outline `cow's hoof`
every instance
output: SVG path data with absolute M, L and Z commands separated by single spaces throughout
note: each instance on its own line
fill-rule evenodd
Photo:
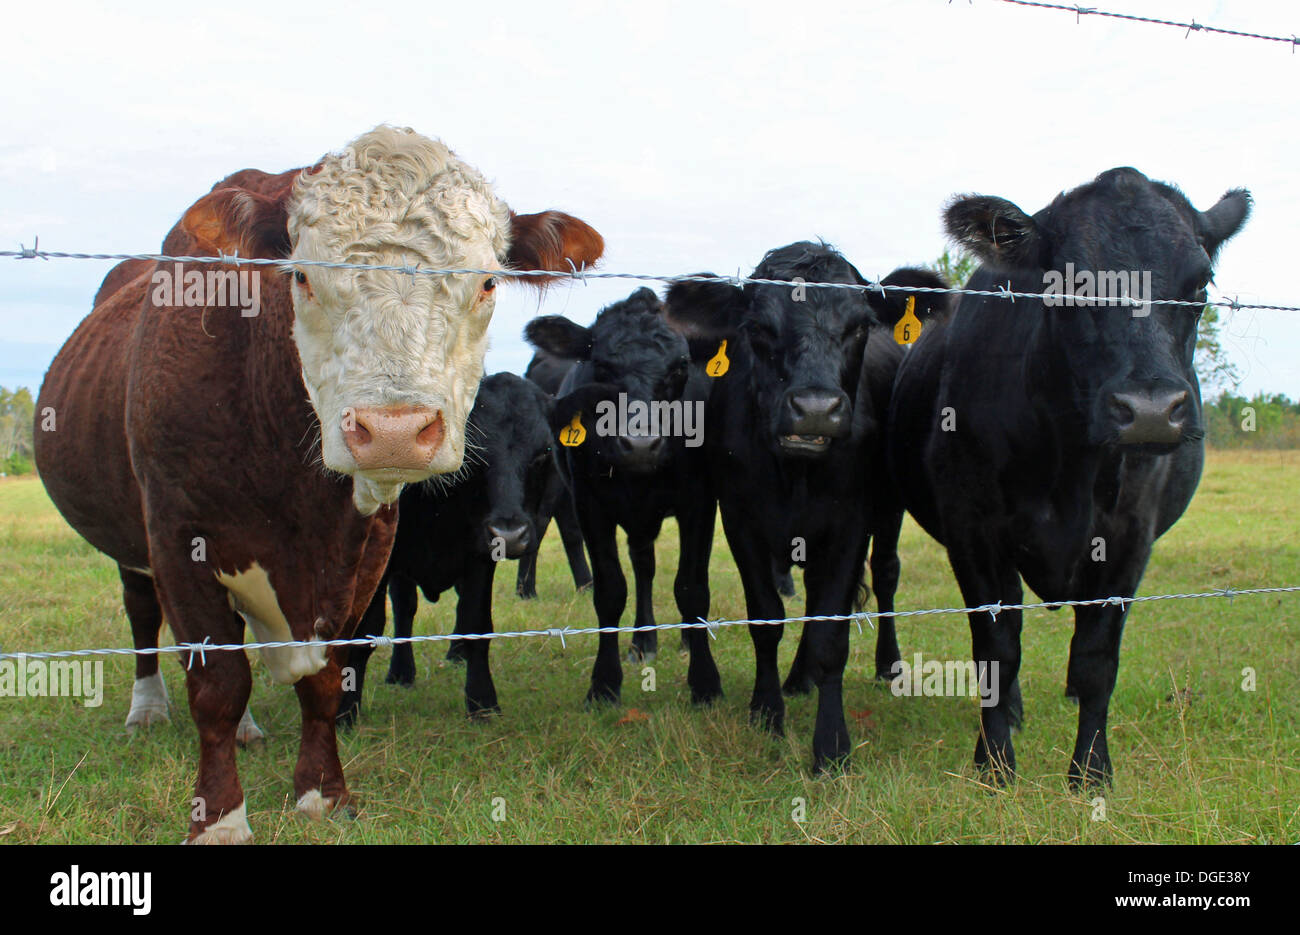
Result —
M 593 683 L 586 696 L 585 703 L 586 708 L 609 705 L 617 705 L 621 703 L 621 686 L 599 685 Z
M 848 770 L 851 764 L 851 756 L 847 753 L 835 755 L 814 755 L 813 772 L 817 776 L 842 774 Z
M 137 679 L 133 685 L 131 706 L 125 724 L 128 732 L 133 733 L 139 728 L 169 722 L 169 702 L 161 672 L 145 678 Z
M 182 844 L 207 845 L 251 844 L 253 840 L 252 832 L 247 820 L 246 803 L 242 801 L 239 806 L 197 833 L 193 832 Z
M 255 722 L 251 714 L 251 710 L 247 707 L 236 729 L 236 743 L 242 747 L 248 747 L 255 744 L 264 744 L 266 738 L 264 733 Z
M 530 590 L 528 591 L 517 591 L 517 597 L 522 600 L 534 600 L 538 597 L 536 590 Z
M 631 664 L 636 665 L 640 664 L 645 665 L 652 664 L 657 657 L 657 650 L 650 650 L 644 652 L 634 645 L 629 648 L 627 655 L 627 661 Z
M 499 705 L 494 701 L 490 703 L 485 703 L 467 702 L 467 715 L 470 720 L 476 722 L 485 722 L 501 715 L 501 710 Z
M 340 796 L 324 796 L 319 789 L 311 789 L 301 795 L 297 800 L 296 809 L 311 820 L 319 820 L 329 816 L 355 817 L 359 805 L 356 798 L 347 792 Z
M 718 685 L 700 689 L 691 688 L 691 698 L 692 704 L 702 707 L 710 706 L 723 698 L 724 694 L 719 683 Z
M 415 681 L 415 671 L 395 670 L 390 668 L 385 678 L 386 684 L 392 684 L 409 687 L 413 685 Z M 458 658 L 453 660 L 450 650 L 447 659 L 454 662 L 464 661 Z
M 750 705 L 750 720 L 753 725 L 777 737 L 784 736 L 784 711 L 767 707 Z
M 589 580 L 585 582 L 575 585 L 575 590 L 578 594 L 589 592 L 593 589 L 594 586 L 593 581 Z

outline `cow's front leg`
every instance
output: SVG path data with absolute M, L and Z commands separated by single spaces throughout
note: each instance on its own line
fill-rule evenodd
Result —
M 784 607 L 776 588 L 770 557 L 759 541 L 758 530 L 750 529 L 735 513 L 724 506 L 722 513 L 724 529 L 741 577 L 746 600 L 746 612 L 750 620 L 781 620 L 784 615 Z M 784 623 L 771 624 L 750 624 L 749 629 L 755 652 L 755 679 L 750 706 L 751 720 L 778 735 L 783 734 L 785 706 L 778 669 L 778 651 L 784 628 Z
M 679 506 L 677 511 L 680 537 L 679 561 L 674 583 L 674 596 L 682 622 L 695 622 L 707 618 L 710 607 L 708 567 L 714 531 L 716 505 L 711 497 L 701 502 Z M 682 629 L 683 640 L 690 655 L 687 676 L 692 702 L 696 704 L 709 704 L 723 695 L 720 677 L 710 647 L 712 639 L 707 631 L 701 628 Z
M 466 634 L 487 634 L 493 632 L 491 609 L 493 581 L 496 563 L 488 560 L 473 559 L 467 562 L 466 572 L 456 586 L 458 596 L 456 632 Z M 471 718 L 501 713 L 489 665 L 490 639 L 462 640 L 466 669 L 465 692 L 467 712 Z
M 1010 729 L 1020 724 L 1021 712 L 1018 675 L 1021 654 L 1020 639 L 1023 613 L 1017 609 L 997 612 L 979 611 L 969 614 L 974 659 L 981 693 L 981 727 L 974 754 L 974 762 L 995 784 L 1002 785 L 1014 778 L 1015 758 Z M 949 557 L 966 605 L 972 607 L 998 603 L 1017 604 L 1022 602 L 1023 593 L 1018 574 L 1013 564 L 994 555 L 988 542 L 980 540 L 949 548 Z
M 294 785 L 298 809 L 313 818 L 319 818 L 339 808 L 350 808 L 352 804 L 346 785 L 338 752 L 335 728 L 341 693 L 342 676 L 339 661 L 343 647 L 336 647 L 330 652 L 326 666 L 313 675 L 304 676 L 295 683 L 301 711 L 302 729 L 299 755 L 294 774 Z
M 626 582 L 618 557 L 614 522 L 589 510 L 579 510 L 583 533 L 590 553 L 594 578 L 593 587 L 593 602 L 599 627 L 618 627 L 628 596 Z M 621 696 L 622 673 L 617 633 L 601 633 L 598 638 L 598 650 L 591 677 L 591 684 L 586 699 L 588 704 L 599 702 L 620 702 Z
M 1108 705 L 1117 679 L 1120 645 L 1127 608 L 1101 605 L 1075 607 L 1075 631 L 1071 643 L 1068 673 L 1068 683 L 1078 700 L 1078 731 L 1068 773 L 1071 789 L 1108 784 L 1112 778 L 1112 767 L 1107 744 Z M 1130 591 L 1121 596 L 1132 596 Z
M 852 748 L 843 706 L 843 677 L 849 654 L 849 621 L 810 621 L 805 623 L 802 642 L 807 645 L 805 663 L 807 676 L 818 689 L 818 703 L 813 742 L 813 767 L 815 772 L 847 765 Z M 833 549 L 824 546 L 815 553 L 823 560 L 809 563 L 805 573 L 805 586 L 807 594 L 806 616 L 832 616 L 850 614 L 865 560 L 866 542 L 864 535 L 853 542 L 850 534 Z
M 633 634 L 627 660 L 632 664 L 652 663 L 657 656 L 658 634 L 653 628 L 655 624 L 653 604 L 653 583 L 655 571 L 654 538 L 633 540 L 629 538 L 629 555 L 633 569 L 635 590 L 635 619 L 634 626 L 638 631 Z

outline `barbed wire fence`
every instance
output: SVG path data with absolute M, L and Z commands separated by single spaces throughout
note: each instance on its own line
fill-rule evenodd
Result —
M 1198 23 L 1193 19 L 1186 22 L 1104 10 L 1075 4 L 1063 4 L 1043 2 L 1036 0 L 998 0 L 1002 2 L 1021 7 L 1044 9 L 1072 13 L 1076 15 L 1076 22 L 1081 22 L 1084 16 L 1093 16 L 1130 22 L 1166 26 L 1185 30 L 1185 38 L 1197 32 L 1289 44 L 1293 53 L 1300 42 L 1300 37 L 1294 34 L 1287 36 L 1265 34 L 1219 27 Z
M 982 296 L 1009 300 L 1038 299 L 1051 302 L 1139 308 L 1146 306 L 1202 308 L 1208 305 L 1233 310 L 1256 310 L 1300 312 L 1300 306 L 1243 302 L 1236 297 L 1223 297 L 1199 301 L 1168 299 L 1145 299 L 1128 295 L 1098 296 L 1056 292 L 1029 292 L 1012 290 L 1009 282 L 995 290 L 886 284 L 878 280 L 861 283 L 807 281 L 797 278 L 791 280 L 705 273 L 685 274 L 660 274 L 606 271 L 575 267 L 569 270 L 523 270 L 462 267 L 446 268 L 315 260 L 241 257 L 237 254 L 204 256 L 173 255 L 149 253 L 93 253 L 50 251 L 21 247 L 17 250 L 2 250 L 0 256 L 21 259 L 133 260 L 278 268 L 284 271 L 315 268 L 394 272 L 414 276 L 480 275 L 507 278 L 564 278 L 580 281 L 617 279 L 668 284 L 711 282 L 736 286 L 762 285 L 804 289 L 824 289 L 886 294 L 890 292 Z
M 1071 304 L 1140 307 L 1159 306 L 1300 312 L 1300 306 L 1239 301 L 1236 296 L 1197 301 L 1110 296 L 1014 291 L 1009 282 L 995 290 L 897 285 L 874 281 L 862 283 L 810 282 L 698 273 L 669 275 L 602 271 L 574 267 L 567 271 L 432 267 L 266 258 L 219 254 L 215 256 L 177 256 L 155 253 L 96 253 L 40 250 L 38 237 L 31 247 L 0 251 L 0 257 L 49 260 L 62 259 L 171 262 L 277 268 L 283 272 L 304 268 L 386 271 L 415 276 L 485 275 L 512 278 L 568 278 L 578 281 L 617 279 L 658 283 L 715 282 L 737 286 L 754 285 L 882 293 L 895 292 L 982 296 L 1008 300 L 1040 300 Z M 530 630 L 458 634 L 424 634 L 405 637 L 370 636 L 327 640 L 300 640 L 213 644 L 207 636 L 202 643 L 184 642 L 162 647 L 0 652 L 0 660 L 47 660 L 96 656 L 188 654 L 187 670 L 197 658 L 202 666 L 209 652 L 362 646 L 374 647 L 459 640 L 495 640 L 521 638 L 558 638 L 565 647 L 567 637 L 705 628 L 715 640 L 718 630 L 738 626 L 773 626 L 791 623 L 844 622 L 874 626 L 875 619 L 985 613 L 996 617 L 1003 612 L 1090 606 L 1128 606 L 1140 603 L 1174 600 L 1226 599 L 1230 605 L 1237 596 L 1300 593 L 1300 585 L 1236 589 L 1228 587 L 1197 592 L 1006 604 L 1000 602 L 972 607 L 931 608 L 884 612 L 864 611 L 841 615 L 794 616 L 771 620 L 739 619 L 696 620 L 642 627 L 555 627 Z M 1077 22 L 1088 16 L 1184 29 L 1186 37 L 1197 32 L 1283 43 L 1295 51 L 1300 35 L 1281 36 L 1137 15 L 1072 4 L 1045 3 L 1034 0 L 998 0 L 1016 6 L 1074 13 Z
M 160 655 L 178 653 L 191 654 L 186 667 L 190 669 L 196 657 L 204 665 L 207 653 L 272 649 L 370 646 L 374 648 L 405 644 L 467 640 L 494 640 L 536 637 L 558 638 L 567 648 L 566 637 L 608 634 L 629 634 L 671 630 L 706 629 L 715 640 L 718 629 L 741 626 L 776 626 L 790 623 L 851 622 L 858 625 L 859 633 L 863 621 L 874 627 L 875 619 L 980 613 L 989 613 L 995 618 L 1003 612 L 1088 606 L 1120 606 L 1159 601 L 1222 598 L 1231 602 L 1235 597 L 1300 592 L 1300 585 L 1241 589 L 1225 588 L 1196 592 L 1044 602 L 984 604 L 976 607 L 938 608 L 883 612 L 858 612 L 841 615 L 809 615 L 770 619 L 722 619 L 660 624 L 642 627 L 627 626 L 574 628 L 568 626 L 531 630 L 478 633 L 425 634 L 406 637 L 370 636 L 328 640 L 251 642 L 236 644 L 213 644 L 208 637 L 201 643 L 185 642 L 163 647 L 133 648 L 112 648 L 0 653 L 0 661 L 7 659 L 41 660 L 112 655 Z

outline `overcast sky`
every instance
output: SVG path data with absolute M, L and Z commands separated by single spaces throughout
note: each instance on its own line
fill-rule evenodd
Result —
M 1285 45 L 1085 17 L 982 0 L 860 0 L 849 2 L 652 3 L 312 4 L 278 12 L 274 4 L 229 2 L 192 11 L 171 0 L 163 4 L 10 4 L 0 65 L 0 244 L 86 252 L 154 251 L 183 210 L 220 178 L 245 166 L 277 171 L 310 163 L 380 122 L 406 125 L 443 140 L 497 183 L 497 191 L 519 212 L 561 207 L 590 222 L 607 237 L 607 270 L 660 273 L 749 271 L 768 247 L 824 236 L 872 278 L 903 264 L 931 262 L 944 249 L 939 210 L 956 191 L 1002 195 L 1031 213 L 1107 168 L 1126 164 L 1179 186 L 1203 210 L 1230 187 L 1250 187 L 1257 204 L 1247 227 L 1224 247 L 1216 276 L 1220 292 L 1243 300 L 1300 305 L 1295 222 L 1300 215 L 1300 184 L 1295 179 L 1300 58 Z M 53 354 L 82 318 L 111 262 L 0 260 L 0 385 L 37 387 Z M 1224 341 L 1249 393 L 1263 389 L 1300 397 L 1300 313 L 1241 311 L 1228 319 Z M 560 312 L 584 323 L 637 284 L 619 281 L 556 288 L 543 300 L 517 290 L 498 299 L 487 370 L 522 370 L 529 356 L 520 329 L 537 312 Z M 1293 2 L 1091 0 L 1091 6 L 1283 35 L 1300 33 L 1300 11 Z

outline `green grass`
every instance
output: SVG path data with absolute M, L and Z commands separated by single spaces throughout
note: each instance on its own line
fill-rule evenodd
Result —
M 1137 605 L 1130 618 L 1109 728 L 1117 782 L 1105 795 L 1105 821 L 1094 820 L 1093 796 L 1068 793 L 1064 775 L 1075 732 L 1075 708 L 1062 696 L 1071 622 L 1068 611 L 1027 613 L 1022 674 L 1027 726 L 1015 737 L 1021 778 L 1009 791 L 989 791 L 970 764 L 979 712 L 970 699 L 896 697 L 870 679 L 873 634 L 853 635 L 845 701 L 856 750 L 849 772 L 819 779 L 809 774 L 813 699 L 790 701 L 785 739 L 773 740 L 748 726 L 753 649 L 743 627 L 722 630 L 714 647 L 727 696 L 710 711 L 691 708 L 675 634 L 662 634 L 656 692 L 642 692 L 640 672 L 625 664 L 624 708 L 584 711 L 582 704 L 595 647 L 594 638 L 500 640 L 491 653 L 504 716 L 479 724 L 463 717 L 462 670 L 440 664 L 441 644 L 417 644 L 418 683 L 411 690 L 385 686 L 386 651 L 375 654 L 361 727 L 340 740 L 347 777 L 363 804 L 357 818 L 312 822 L 295 814 L 292 790 L 298 719 L 296 696 L 255 663 L 254 713 L 270 740 L 239 755 L 255 840 L 265 843 L 512 842 L 1296 842 L 1300 835 L 1300 597 L 1290 594 Z M 185 832 L 198 749 L 178 664 L 164 661 L 174 721 L 130 738 L 122 727 L 133 681 L 129 658 L 108 658 L 104 704 L 91 710 L 76 700 L 0 698 L 0 842 L 178 842 Z M 1188 515 L 1160 542 L 1142 587 L 1144 594 L 1300 583 L 1300 552 L 1294 506 L 1300 502 L 1300 453 L 1214 453 Z M 64 525 L 35 479 L 0 480 L 0 644 L 10 651 L 128 645 L 130 641 L 115 568 Z M 500 630 L 594 625 L 589 595 L 575 595 L 554 529 L 544 542 L 537 602 L 515 600 L 513 563 L 498 574 L 495 618 Z M 909 521 L 903 532 L 899 609 L 961 605 L 942 551 Z M 964 617 L 944 616 L 901 621 L 903 656 L 966 659 L 970 640 Z M 719 529 L 712 564 L 713 616 L 743 617 L 742 591 Z M 670 522 L 660 540 L 656 603 L 660 622 L 672 621 L 676 534 Z M 453 609 L 451 599 L 422 607 L 416 632 L 447 632 Z M 1245 666 L 1258 671 L 1256 692 L 1240 688 Z M 794 651 L 793 627 L 782 644 L 783 671 Z M 504 800 L 505 821 L 493 821 L 494 800 Z M 792 820 L 797 798 L 805 801 L 805 821 Z

